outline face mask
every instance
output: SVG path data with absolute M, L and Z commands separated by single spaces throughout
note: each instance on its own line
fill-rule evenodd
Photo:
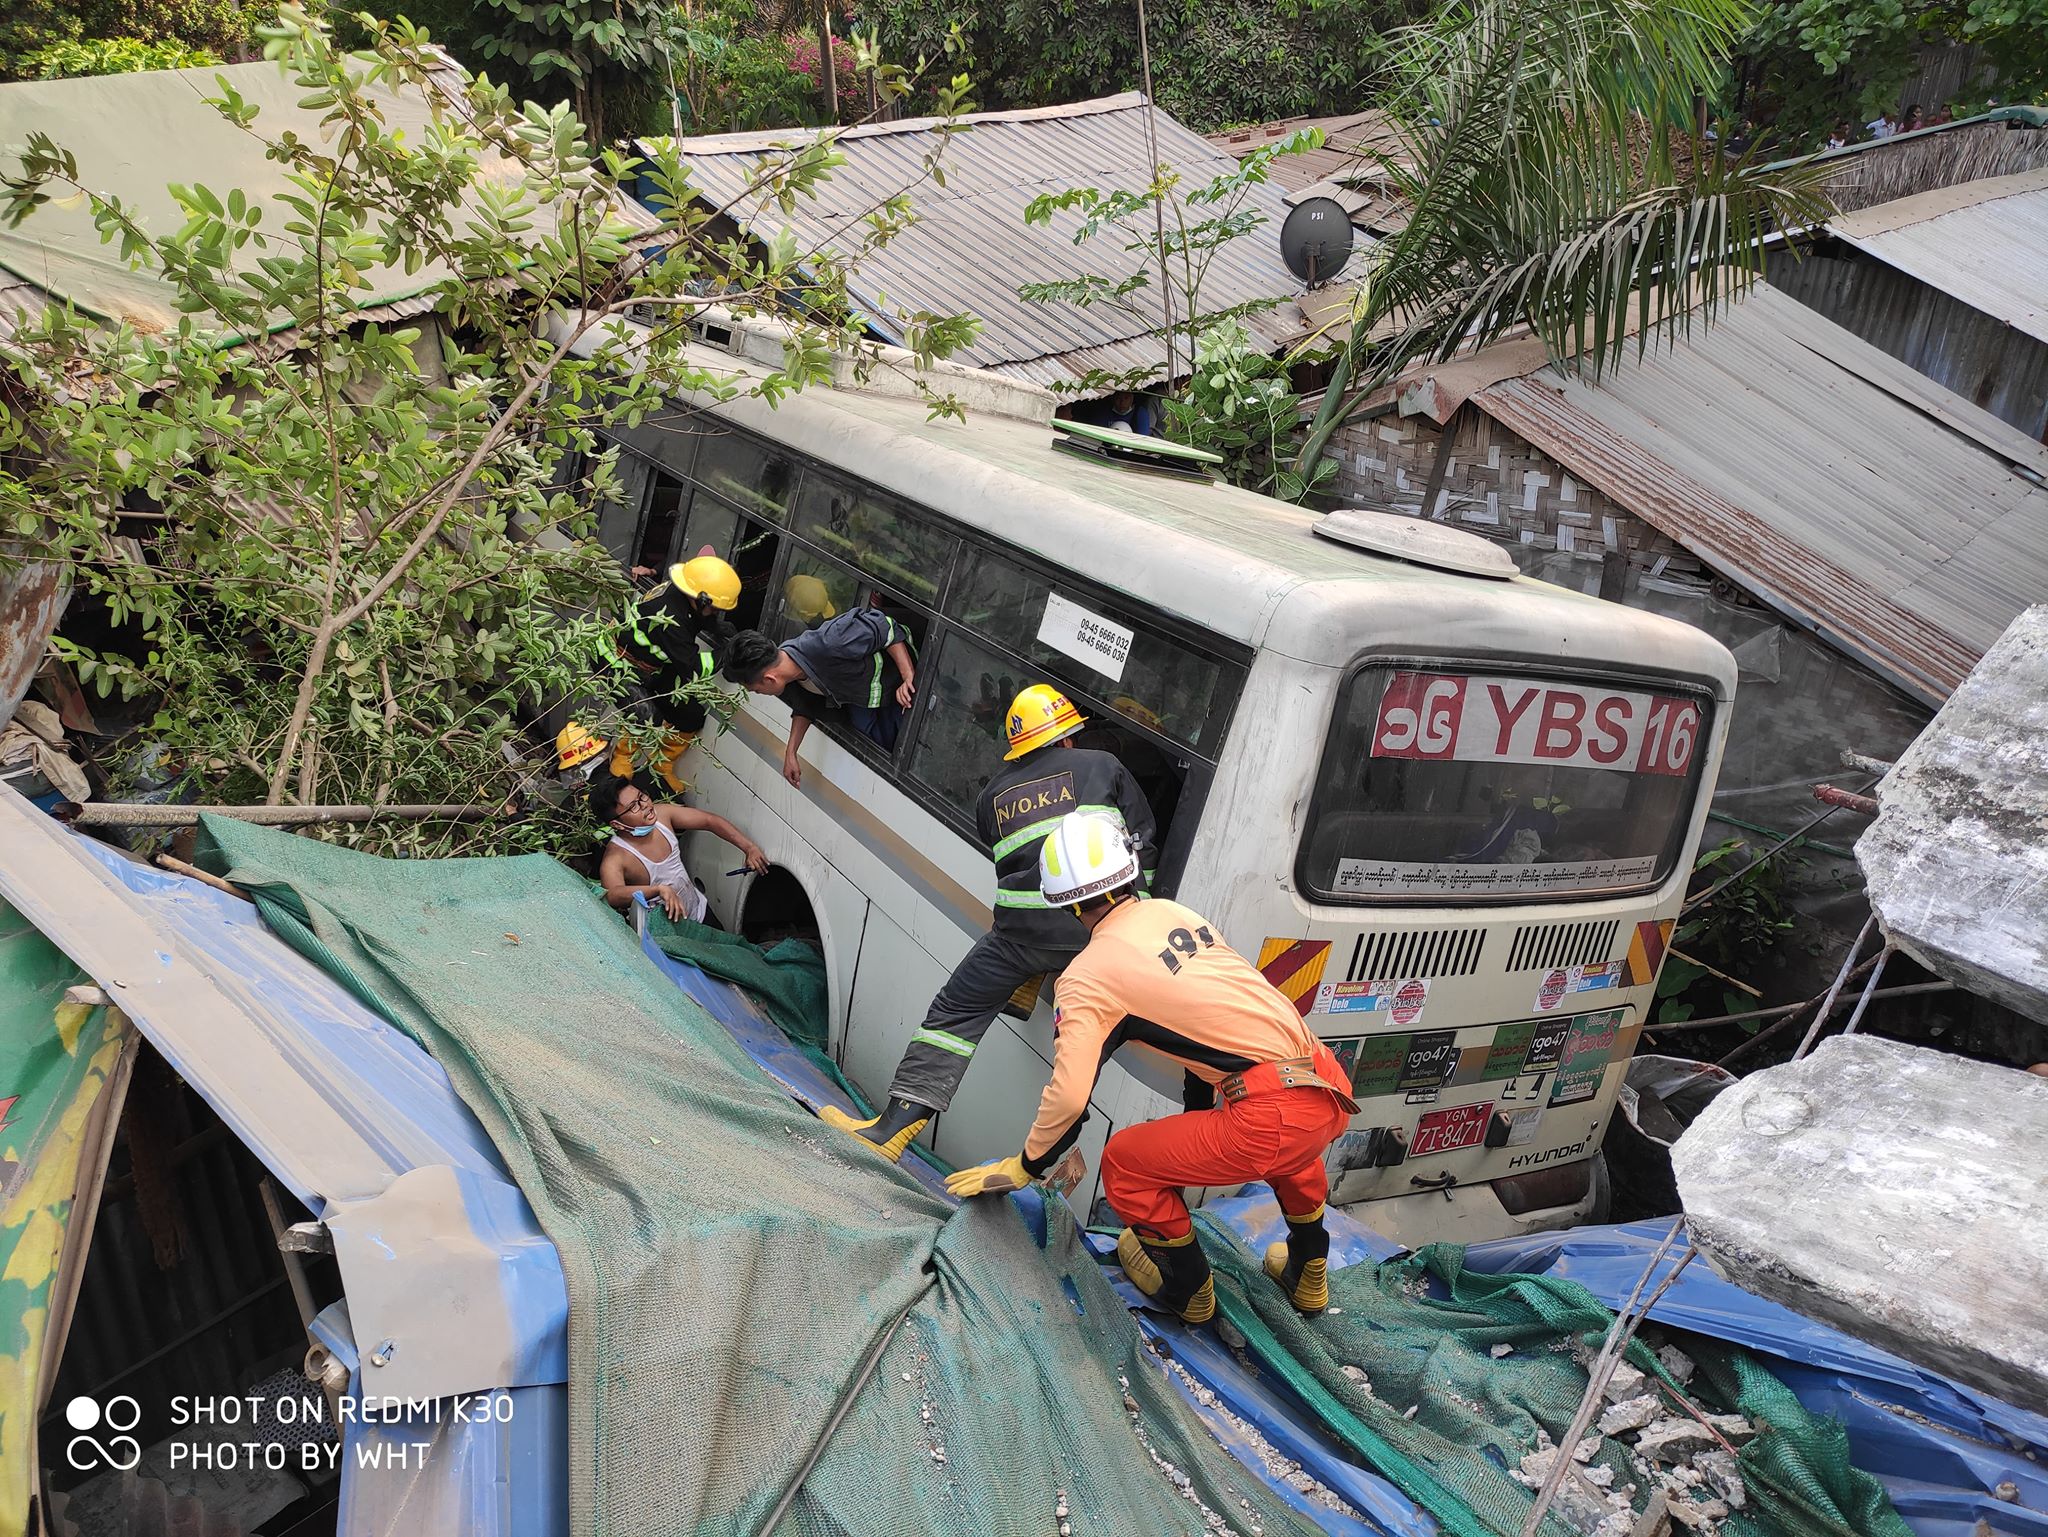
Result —
M 643 838 L 651 834 L 654 825 L 650 824 L 646 826 L 629 827 L 622 830 L 630 837 Z

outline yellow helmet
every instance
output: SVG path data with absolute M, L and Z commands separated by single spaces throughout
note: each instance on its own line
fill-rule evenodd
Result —
M 729 611 L 736 607 L 741 591 L 741 580 L 732 566 L 717 556 L 706 553 L 669 567 L 669 580 L 688 597 L 709 597 L 715 608 Z
M 787 607 L 791 615 L 806 624 L 835 617 L 837 612 L 825 583 L 816 576 L 805 573 L 798 573 L 789 577 L 785 584 L 784 594 Z
M 608 742 L 592 733 L 572 719 L 557 736 L 558 770 L 564 772 L 580 766 L 605 751 Z
M 1012 702 L 1006 720 L 1006 736 L 1009 746 L 1003 758 L 1010 761 L 1069 736 L 1086 724 L 1086 720 L 1063 694 L 1050 685 L 1036 684 L 1022 690 Z

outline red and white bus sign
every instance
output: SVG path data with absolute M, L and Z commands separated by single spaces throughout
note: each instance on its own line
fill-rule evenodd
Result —
M 1674 776 L 1689 773 L 1702 721 L 1698 705 L 1685 697 L 1518 678 L 1403 671 L 1394 674 L 1381 701 L 1370 750 L 1374 757 L 1561 765 Z

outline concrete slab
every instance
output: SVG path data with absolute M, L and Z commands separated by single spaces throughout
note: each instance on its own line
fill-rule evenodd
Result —
M 1883 932 L 1892 943 L 1946 979 L 2048 1024 L 2048 604 L 2018 616 L 1881 782 L 1881 813 L 1855 847 Z
M 1906 1358 L 2037 1412 L 2048 1407 L 2048 1179 L 2041 1154 L 2048 1145 L 2048 1078 L 1860 1034 L 1826 1040 L 1806 1059 L 1752 1075 L 1721 1092 L 1673 1149 L 1674 1170 L 1693 1238 L 1718 1269 L 1737 1284 Z

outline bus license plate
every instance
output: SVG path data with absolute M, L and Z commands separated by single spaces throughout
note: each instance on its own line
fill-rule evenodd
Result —
M 1448 1152 L 1477 1145 L 1483 1141 L 1492 1110 L 1490 1103 L 1446 1108 L 1426 1113 L 1419 1121 L 1409 1148 L 1410 1157 Z

